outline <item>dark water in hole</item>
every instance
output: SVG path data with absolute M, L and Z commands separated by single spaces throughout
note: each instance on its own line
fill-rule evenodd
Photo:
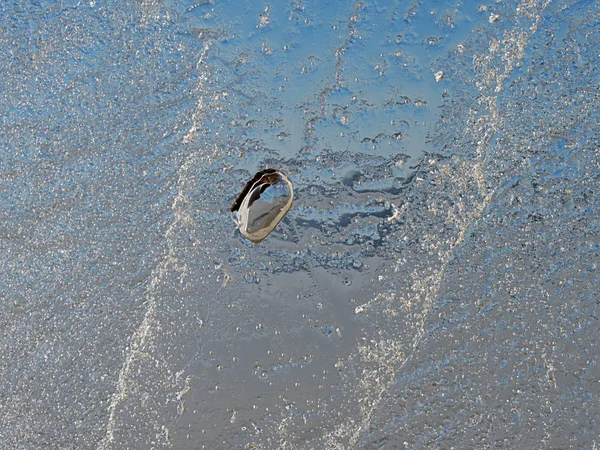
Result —
M 597 3 L 529 0 L 479 3 L 446 1 L 328 2 L 159 1 L 2 2 L 0 13 L 0 448 L 273 449 L 596 448 L 599 444 L 599 367 L 599 98 L 600 9 Z M 227 210 L 247 180 L 264 166 L 280 169 L 292 178 L 296 197 L 292 209 L 266 241 L 254 246 L 240 236 Z

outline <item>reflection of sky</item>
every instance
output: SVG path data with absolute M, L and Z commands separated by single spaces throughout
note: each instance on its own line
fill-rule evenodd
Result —
M 241 108 L 240 114 L 248 116 L 248 120 L 239 124 L 247 138 L 277 151 L 283 157 L 296 155 L 308 149 L 315 155 L 325 151 L 373 152 L 383 156 L 404 153 L 417 158 L 432 147 L 425 140 L 445 88 L 435 82 L 436 59 L 456 49 L 457 43 L 469 33 L 472 21 L 480 19 L 474 10 L 458 11 L 442 4 L 420 9 L 391 2 L 380 4 L 305 4 L 297 3 L 277 5 L 229 2 L 225 5 L 203 5 L 194 10 L 190 26 L 200 29 L 211 27 L 222 18 L 225 30 L 216 55 L 220 83 L 228 90 L 233 108 Z

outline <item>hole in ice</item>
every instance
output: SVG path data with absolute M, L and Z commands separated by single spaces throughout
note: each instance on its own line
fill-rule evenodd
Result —
M 274 169 L 267 168 L 258 172 L 245 186 L 231 207 L 231 212 L 235 214 L 235 222 L 243 236 L 255 243 L 260 242 L 265 239 L 283 218 L 291 207 L 294 197 L 292 184 L 285 174 Z

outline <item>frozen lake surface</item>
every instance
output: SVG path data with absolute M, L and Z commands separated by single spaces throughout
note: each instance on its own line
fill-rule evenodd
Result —
M 600 447 L 599 287 L 600 243 L 600 3 L 592 1 L 302 1 L 28 1 L 6 0 L 0 6 L 0 448 L 121 449 L 373 449 L 528 448 L 594 449 Z M 285 172 L 294 183 L 294 207 L 261 244 L 250 244 L 237 230 L 228 209 L 248 179 L 266 166 Z

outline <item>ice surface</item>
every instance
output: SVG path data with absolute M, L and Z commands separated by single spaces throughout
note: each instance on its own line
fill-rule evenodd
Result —
M 0 331 L 0 448 L 241 448 L 395 449 L 400 448 L 594 448 L 600 445 L 598 384 L 599 144 L 599 87 L 600 9 L 597 3 L 531 0 L 479 3 L 451 1 L 324 2 L 162 1 L 7 1 L 0 3 Z M 237 233 L 228 209 L 246 181 L 265 166 L 284 171 L 294 183 L 294 207 L 263 243 L 251 244 Z

